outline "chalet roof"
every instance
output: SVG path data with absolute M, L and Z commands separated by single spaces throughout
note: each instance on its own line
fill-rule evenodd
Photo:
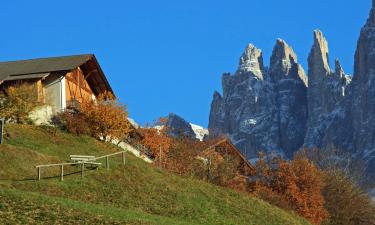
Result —
M 226 138 L 225 138 L 210 146 L 202 152 L 206 152 L 207 153 L 211 151 L 215 151 L 216 147 L 218 147 L 223 145 L 227 145 L 231 148 L 230 149 L 232 152 L 233 153 L 240 157 L 241 159 L 245 164 L 248 168 L 253 169 L 255 168 L 246 158 L 237 148 L 238 147 L 234 146 L 230 140 Z
M 82 55 L 65 56 L 57 57 L 41 58 L 35 59 L 23 60 L 4 62 L 0 62 L 0 81 L 23 79 L 31 79 L 40 78 L 44 74 L 63 71 L 65 72 L 70 71 L 82 66 L 86 70 L 86 73 L 92 75 L 89 73 L 95 72 L 96 76 L 90 76 L 88 82 L 94 85 L 95 92 L 99 93 L 103 91 L 103 90 L 107 90 L 113 93 L 113 92 L 107 80 L 96 59 L 95 55 L 91 54 L 84 54 Z
M 90 59 L 94 55 L 88 54 L 84 54 L 86 55 L 64 56 L 60 57 L 42 58 L 37 59 L 23 60 L 4 62 L 0 62 L 0 79 L 4 78 L 10 75 L 20 75 L 29 74 L 50 72 L 63 71 L 68 71 L 74 69 L 83 64 Z

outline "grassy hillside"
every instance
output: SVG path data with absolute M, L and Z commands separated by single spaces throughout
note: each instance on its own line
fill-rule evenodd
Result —
M 301 224 L 310 224 L 302 218 L 272 206 L 262 201 L 245 194 L 241 194 L 228 189 L 215 186 L 190 178 L 183 178 L 155 168 L 133 156 L 128 154 L 126 165 L 121 165 L 121 157 L 111 158 L 110 163 L 110 170 L 103 169 L 86 171 L 84 179 L 80 178 L 79 169 L 73 166 L 65 169 L 68 174 L 61 183 L 57 177 L 59 169 L 42 170 L 42 176 L 48 178 L 37 182 L 35 165 L 57 162 L 67 161 L 70 154 L 86 154 L 98 156 L 118 151 L 115 147 L 101 143 L 89 137 L 76 137 L 54 129 L 20 125 L 7 125 L 5 145 L 0 146 L 0 224 L 32 224 L 41 223 L 48 224 L 55 223 L 74 224 L 78 222 L 82 224 L 217 224 L 271 225 L 282 224 L 288 225 Z

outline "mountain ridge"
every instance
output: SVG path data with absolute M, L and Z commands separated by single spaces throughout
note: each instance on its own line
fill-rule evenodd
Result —
M 238 68 L 234 74 L 225 73 L 222 77 L 223 95 L 215 91 L 211 105 L 209 120 L 209 127 L 210 137 L 224 135 L 229 137 L 242 151 L 249 159 L 256 157 L 258 151 L 273 151 L 290 158 L 295 152 L 304 147 L 325 149 L 333 147 L 350 153 L 354 159 L 360 159 L 365 162 L 368 179 L 375 178 L 375 89 L 371 87 L 375 80 L 375 5 L 375 0 L 373 4 L 368 20 L 361 30 L 354 61 L 354 72 L 353 77 L 347 75 L 341 65 L 340 61 L 336 58 L 334 70 L 330 67 L 328 42 L 320 30 L 314 30 L 313 35 L 314 42 L 309 55 L 307 76 L 292 48 L 282 38 L 276 41 L 268 67 L 263 64 L 262 51 L 251 44 L 247 45 L 240 59 Z

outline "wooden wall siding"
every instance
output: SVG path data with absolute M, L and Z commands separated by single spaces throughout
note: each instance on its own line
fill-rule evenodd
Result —
M 81 103 L 86 100 L 87 101 L 92 100 L 93 91 L 91 89 L 85 78 L 83 73 L 81 69 L 77 67 L 77 69 L 70 72 L 65 76 L 66 80 L 66 99 L 67 103 L 74 101 L 79 101 L 77 102 Z
M 36 83 L 37 94 L 38 100 L 41 103 L 45 103 L 45 94 L 44 89 L 42 83 L 41 79 L 40 81 L 39 79 Z

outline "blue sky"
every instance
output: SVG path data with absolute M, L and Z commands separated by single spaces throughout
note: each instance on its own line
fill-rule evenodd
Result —
M 97 57 L 119 99 L 127 105 L 131 117 L 143 124 L 164 115 L 173 112 L 196 124 L 207 126 L 211 101 L 214 90 L 221 90 L 221 73 L 235 71 L 241 54 L 247 43 L 253 43 L 264 52 L 265 62 L 268 63 L 276 38 L 283 38 L 293 47 L 305 69 L 308 53 L 312 44 L 312 31 L 317 28 L 323 31 L 329 42 L 331 65 L 336 57 L 340 59 L 346 72 L 352 73 L 354 53 L 359 32 L 367 17 L 371 4 L 371 0 L 350 1 L 346 0 L 285 0 L 281 1 L 269 0 L 142 0 L 107 1 L 91 0 L 66 0 L 62 1 L 40 0 L 1 0 L 0 5 L 0 22 L 2 30 L 0 37 L 0 61 L 88 53 L 94 53 Z

